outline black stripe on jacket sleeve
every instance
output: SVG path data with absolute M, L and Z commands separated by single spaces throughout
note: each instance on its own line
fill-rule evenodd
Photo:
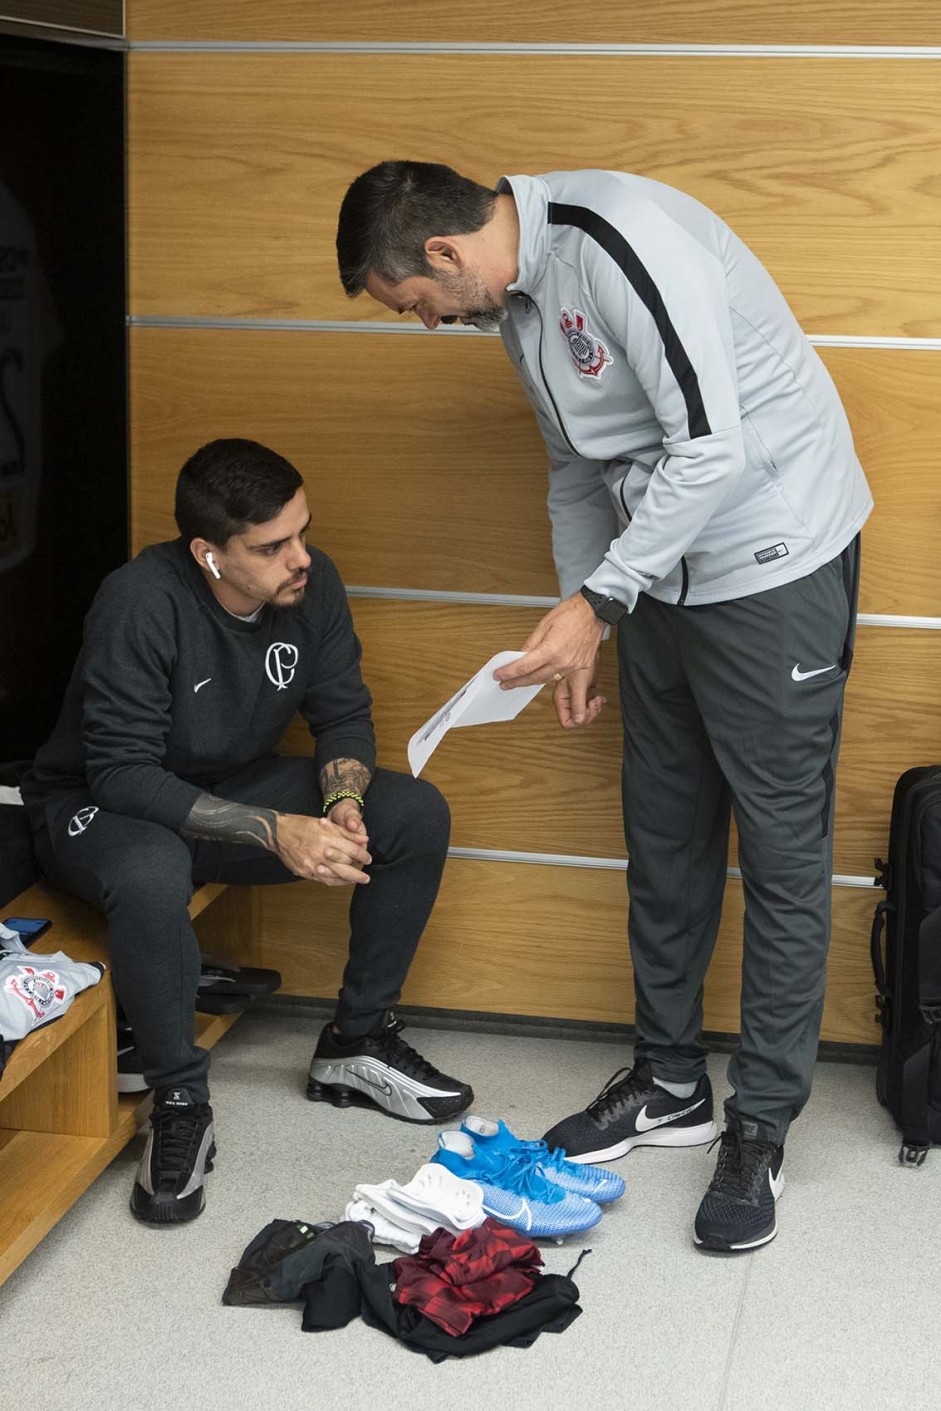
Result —
M 706 413 L 697 376 L 667 311 L 659 290 L 637 254 L 620 232 L 596 212 L 583 207 L 549 202 L 549 223 L 555 225 L 571 225 L 581 229 L 601 246 L 618 265 L 653 318 L 663 343 L 666 360 L 679 386 L 686 405 L 690 439 L 711 435 L 711 429 Z

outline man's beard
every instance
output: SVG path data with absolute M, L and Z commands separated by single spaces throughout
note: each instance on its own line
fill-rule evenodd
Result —
M 497 305 L 493 311 L 482 309 L 468 310 L 462 317 L 462 322 L 467 325 L 474 325 L 480 332 L 491 333 L 497 333 L 502 323 L 507 318 L 507 310 Z
M 290 608 L 296 606 L 302 602 L 305 595 L 309 576 L 305 574 L 301 580 L 294 579 L 279 588 L 276 592 L 268 601 L 277 608 Z
M 507 310 L 495 300 L 482 280 L 473 272 L 467 270 L 460 274 L 439 274 L 438 279 L 458 301 L 468 301 L 469 306 L 458 315 L 443 319 L 442 322 L 449 323 L 457 320 L 466 325 L 472 325 L 487 333 L 498 332 L 500 324 L 507 318 Z

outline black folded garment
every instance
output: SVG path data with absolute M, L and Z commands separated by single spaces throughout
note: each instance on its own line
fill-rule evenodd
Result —
M 280 973 L 275 970 L 249 967 L 231 967 L 204 957 L 197 992 L 196 1009 L 202 1012 L 222 1014 L 239 1012 L 249 1007 L 255 998 L 269 994 L 280 988 L 282 981 Z
M 435 1363 L 476 1355 L 497 1346 L 530 1347 L 543 1332 L 563 1332 L 583 1311 L 578 1303 L 579 1290 L 569 1276 L 551 1274 L 539 1275 L 531 1292 L 497 1313 L 478 1317 L 466 1332 L 456 1336 L 448 1333 L 413 1306 L 396 1303 L 392 1291 L 394 1284 L 393 1263 L 375 1267 L 374 1272 L 362 1285 L 363 1302 L 360 1312 L 364 1322 L 389 1334 L 416 1352 L 422 1353 Z M 303 1326 L 307 1331 L 312 1302 L 320 1303 L 318 1285 L 309 1285 L 306 1292 Z
M 542 1274 L 531 1292 L 498 1314 L 480 1317 L 466 1333 L 456 1336 L 447 1333 L 413 1306 L 396 1304 L 393 1295 L 395 1279 L 392 1263 L 376 1265 L 368 1226 L 359 1222 L 320 1223 L 274 1220 L 246 1248 L 237 1267 L 232 1270 L 222 1301 L 232 1306 L 304 1301 L 303 1330 L 317 1332 L 345 1326 L 356 1316 L 437 1363 L 449 1358 L 475 1355 L 499 1345 L 529 1348 L 542 1332 L 563 1332 L 581 1313 L 579 1290 L 570 1276 Z
M 316 1243 L 321 1235 L 335 1227 L 329 1222 L 312 1223 L 276 1219 L 263 1228 L 245 1249 L 237 1266 L 233 1268 L 222 1300 L 224 1304 L 237 1306 L 292 1302 L 302 1300 L 305 1285 L 321 1275 L 326 1249 Z M 362 1254 L 372 1256 L 368 1233 L 364 1227 L 355 1225 L 362 1238 Z

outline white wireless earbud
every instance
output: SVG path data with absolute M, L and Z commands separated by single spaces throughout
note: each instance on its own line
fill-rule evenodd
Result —
M 215 579 L 221 579 L 221 574 L 217 567 L 212 553 L 208 552 L 206 555 L 206 564 Z

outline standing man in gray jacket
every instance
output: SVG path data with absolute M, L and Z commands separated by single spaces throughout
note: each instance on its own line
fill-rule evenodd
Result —
M 428 328 L 457 321 L 499 331 L 536 414 L 550 456 L 549 507 L 562 599 L 524 643 L 525 657 L 496 673 L 506 688 L 554 680 L 558 719 L 567 730 L 591 722 L 604 704 L 595 689 L 598 651 L 606 625 L 616 628 L 624 731 L 623 792 L 637 1032 L 633 1068 L 616 1073 L 594 1101 L 545 1135 L 577 1161 L 611 1160 L 638 1145 L 694 1146 L 717 1136 L 701 1035 L 703 983 L 720 921 L 731 811 L 735 810 L 745 901 L 741 1044 L 728 1069 L 732 1088 L 714 1177 L 695 1218 L 695 1240 L 704 1249 L 751 1249 L 774 1238 L 786 1131 L 809 1097 L 823 1003 L 830 918 L 834 778 L 845 684 L 852 657 L 861 529 L 873 505 L 836 389 L 767 271 L 719 217 L 689 196 L 645 177 L 591 170 L 504 178 L 491 190 L 436 164 L 385 161 L 353 182 L 341 208 L 337 244 L 341 279 L 350 297 L 364 290 L 398 313 L 416 312 Z

